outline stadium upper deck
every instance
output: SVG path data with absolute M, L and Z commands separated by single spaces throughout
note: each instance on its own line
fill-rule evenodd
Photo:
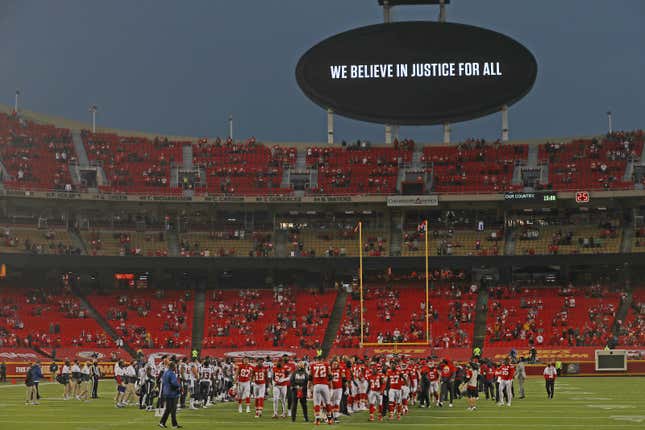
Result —
M 86 130 L 63 128 L 30 120 L 30 115 L 0 114 L 0 156 L 3 186 L 10 190 L 33 190 L 86 191 L 106 193 L 189 196 L 328 195 L 465 194 L 496 193 L 543 190 L 566 191 L 642 190 L 645 167 L 643 156 L 643 131 L 613 133 L 609 136 L 529 144 L 523 143 L 510 144 L 472 140 L 452 145 L 421 145 L 409 140 L 396 141 L 392 147 L 373 146 L 364 141 L 332 147 L 319 145 L 266 145 L 251 138 L 243 142 L 217 139 L 173 139 L 107 132 L 92 133 Z

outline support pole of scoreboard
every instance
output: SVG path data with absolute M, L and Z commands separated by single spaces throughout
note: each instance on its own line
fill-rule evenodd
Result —
M 389 4 L 389 0 L 384 0 L 382 5 L 383 9 L 383 19 L 386 24 L 391 22 L 391 5 Z M 392 126 L 389 124 L 385 124 L 385 134 L 384 141 L 386 145 L 392 145 Z
M 443 143 L 445 144 L 449 144 L 451 139 L 451 127 L 449 123 L 444 123 L 443 126 Z
M 332 108 L 328 108 L 327 111 L 327 141 L 329 145 L 333 145 L 334 141 L 334 116 Z
M 506 143 L 509 139 L 509 126 L 508 111 L 508 107 L 507 105 L 503 105 L 501 109 L 502 121 L 501 140 Z
M 450 123 L 443 123 L 443 144 L 449 144 L 451 139 L 450 134 L 451 130 L 450 129 Z M 440 10 L 439 17 L 438 21 L 443 24 L 446 20 L 446 5 L 444 0 L 440 0 L 439 5 Z
M 392 127 L 390 124 L 386 124 L 385 127 L 385 144 L 387 145 L 391 145 L 392 143 Z
M 362 229 L 362 222 L 360 221 L 358 222 L 359 244 L 359 276 L 360 298 L 359 297 L 360 305 L 360 345 L 362 348 L 364 341 L 364 336 L 363 303 L 363 262 Z
M 440 7 L 439 18 L 439 22 L 445 22 L 446 20 L 446 5 L 445 0 L 440 0 L 439 7 Z

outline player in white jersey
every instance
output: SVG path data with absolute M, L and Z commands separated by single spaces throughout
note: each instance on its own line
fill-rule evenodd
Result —
M 224 386 L 225 386 L 224 379 L 224 372 L 220 362 L 216 360 L 213 362 L 214 376 L 213 385 L 214 383 L 213 390 L 214 396 L 218 398 L 223 401 L 223 392 L 225 391 Z
M 230 361 L 230 359 L 226 359 L 228 360 L 221 364 L 223 379 L 223 393 L 224 397 L 230 400 L 229 391 L 233 386 L 234 365 Z
M 125 396 L 126 387 L 125 382 L 125 367 L 123 361 L 119 360 L 115 365 L 114 371 L 117 388 L 117 393 L 115 399 L 116 407 L 120 408 L 124 407 L 123 401 Z
M 196 357 L 189 365 L 188 371 L 189 383 L 189 389 L 191 393 L 190 398 L 190 409 L 198 409 L 195 405 L 196 401 L 199 399 L 198 394 L 198 388 L 197 386 L 199 378 L 199 374 L 200 364 Z
M 146 399 L 147 370 L 150 368 L 146 365 L 139 367 L 137 378 L 138 378 L 137 385 L 138 385 L 139 405 L 140 410 L 145 408 L 144 403 Z
M 208 358 L 207 357 L 200 369 L 199 374 L 199 397 L 203 407 L 207 407 L 211 405 L 210 398 L 210 394 L 212 386 L 213 373 L 213 369 Z
M 179 408 L 184 409 L 186 406 L 186 398 L 189 392 L 189 371 L 188 367 L 187 358 L 183 357 L 178 366 L 180 383 L 182 388 L 181 391 Z
M 169 360 L 167 355 L 163 355 L 160 362 L 157 364 L 156 369 L 157 384 L 159 393 L 157 400 L 155 415 L 160 417 L 163 416 L 163 412 L 165 404 L 164 402 L 164 398 L 161 394 L 163 391 L 163 375 L 168 368 Z

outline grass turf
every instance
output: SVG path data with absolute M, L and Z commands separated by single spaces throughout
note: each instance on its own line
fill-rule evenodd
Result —
M 547 401 L 542 378 L 529 379 L 526 384 L 527 399 L 513 401 L 512 407 L 498 407 L 492 402 L 480 398 L 477 411 L 466 411 L 466 399 L 456 400 L 454 407 L 422 409 L 411 407 L 410 413 L 399 422 L 368 423 L 366 411 L 343 418 L 339 426 L 353 429 L 384 428 L 417 428 L 428 425 L 459 429 L 470 427 L 480 430 L 497 429 L 583 429 L 610 428 L 645 429 L 645 403 L 639 393 L 645 379 L 638 377 L 580 378 L 562 378 L 556 381 L 556 399 Z M 38 406 L 24 406 L 25 386 L 5 384 L 0 385 L 0 429 L 85 430 L 124 428 L 131 430 L 155 428 L 159 419 L 150 412 L 141 411 L 133 407 L 117 410 L 113 404 L 114 385 L 112 381 L 101 381 L 99 399 L 84 403 L 72 400 L 62 401 L 62 385 L 48 383 L 41 386 L 42 403 Z M 189 430 L 221 428 L 242 430 L 262 428 L 272 430 L 282 430 L 286 427 L 301 428 L 314 428 L 314 424 L 302 422 L 301 415 L 295 424 L 289 420 L 271 420 L 272 404 L 269 400 L 265 405 L 265 416 L 256 420 L 252 414 L 238 414 L 236 403 L 221 403 L 207 409 L 181 411 L 178 416 L 179 423 Z

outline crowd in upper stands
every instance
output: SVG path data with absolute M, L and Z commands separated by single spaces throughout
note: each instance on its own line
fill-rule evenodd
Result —
M 283 183 L 285 169 L 297 166 L 298 150 L 294 147 L 275 145 L 269 147 L 252 137 L 242 142 L 217 138 L 213 140 L 177 141 L 162 137 L 149 138 L 108 133 L 93 133 L 83 129 L 81 139 L 91 165 L 103 169 L 107 183 L 99 186 L 100 191 L 113 192 L 180 194 L 185 191 L 216 194 L 291 194 L 293 190 L 290 183 Z M 9 176 L 2 178 L 7 187 L 69 191 L 88 189 L 84 178 L 73 179 L 69 167 L 79 164 L 70 130 L 33 122 L 14 113 L 0 115 L 0 158 Z M 538 181 L 535 186 L 541 189 L 618 189 L 633 188 L 636 176 L 626 179 L 627 162 L 640 162 L 644 138 L 642 129 L 631 132 L 616 132 L 602 137 L 562 142 L 547 142 L 539 146 L 539 165 L 549 165 L 547 182 Z M 391 147 L 374 146 L 364 139 L 334 147 L 316 146 L 305 148 L 306 168 L 318 171 L 318 181 L 308 191 L 313 194 L 398 194 L 399 169 L 410 167 L 417 144 L 412 139 L 396 140 Z M 517 185 L 512 182 L 515 167 L 527 164 L 528 144 L 505 144 L 499 140 L 492 142 L 481 139 L 469 139 L 461 143 L 445 146 L 425 146 L 420 157 L 419 179 L 427 173 L 432 179 L 422 191 L 449 192 L 499 192 L 521 190 L 524 184 Z M 183 161 L 183 147 L 191 147 L 192 159 Z M 192 167 L 186 171 L 184 161 Z M 172 169 L 179 169 L 173 176 Z

